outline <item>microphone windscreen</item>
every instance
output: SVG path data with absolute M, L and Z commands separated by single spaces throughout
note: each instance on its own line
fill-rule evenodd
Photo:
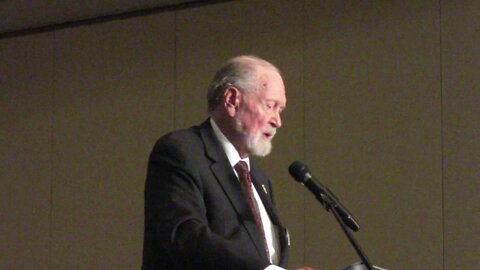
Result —
M 300 182 L 304 182 L 306 174 L 310 172 L 309 171 L 306 165 L 299 161 L 294 161 L 289 167 L 288 169 L 290 174 L 296 181 Z

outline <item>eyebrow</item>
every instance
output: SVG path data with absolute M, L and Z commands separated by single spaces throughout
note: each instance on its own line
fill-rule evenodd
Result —
M 265 101 L 266 102 L 273 102 L 277 108 L 278 107 L 281 110 L 279 111 L 283 111 L 286 107 L 286 105 L 280 105 L 280 102 L 278 100 L 270 99 L 266 98 Z

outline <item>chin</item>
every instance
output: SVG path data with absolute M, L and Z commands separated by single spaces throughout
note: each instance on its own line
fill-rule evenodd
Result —
M 272 149 L 272 145 L 270 141 L 262 143 L 261 144 L 253 145 L 253 147 L 251 147 L 251 151 L 252 155 L 262 157 L 269 155 Z

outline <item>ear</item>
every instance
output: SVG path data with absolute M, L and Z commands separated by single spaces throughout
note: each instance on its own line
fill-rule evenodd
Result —
M 241 92 L 236 88 L 232 86 L 228 88 L 227 88 L 224 93 L 224 106 L 229 116 L 234 117 L 237 112 L 240 104 L 241 96 Z

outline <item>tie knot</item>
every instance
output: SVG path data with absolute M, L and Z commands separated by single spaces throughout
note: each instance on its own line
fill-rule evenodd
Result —
M 234 167 L 234 168 L 237 172 L 239 174 L 244 174 L 249 172 L 247 163 L 244 161 L 240 160 Z
M 251 180 L 249 172 L 247 163 L 243 161 L 239 161 L 234 167 L 235 171 L 236 171 L 241 182 L 246 183 L 251 183 Z

